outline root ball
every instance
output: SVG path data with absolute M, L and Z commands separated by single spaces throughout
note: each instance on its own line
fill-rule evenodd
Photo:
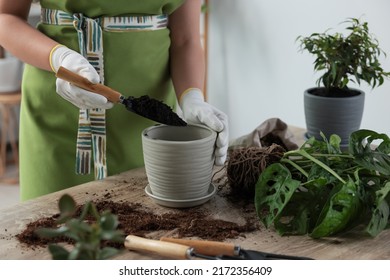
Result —
M 267 147 L 249 147 L 233 149 L 230 153 L 226 171 L 228 182 L 231 188 L 232 193 L 234 193 L 243 197 L 254 197 L 255 191 L 255 186 L 261 173 L 267 166 L 280 160 L 286 150 L 281 146 L 277 144 L 273 144 Z

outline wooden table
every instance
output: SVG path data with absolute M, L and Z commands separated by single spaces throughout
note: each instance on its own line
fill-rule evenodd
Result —
M 105 198 L 109 194 L 110 200 L 118 202 L 138 202 L 152 211 L 156 213 L 172 212 L 181 210 L 167 208 L 157 205 L 145 194 L 144 189 L 147 183 L 147 179 L 143 167 L 110 177 L 103 180 L 87 183 L 62 191 L 51 194 L 0 210 L 0 259 L 51 259 L 50 255 L 46 248 L 42 248 L 33 250 L 18 242 L 14 236 L 25 229 L 26 224 L 35 220 L 58 213 L 57 203 L 60 196 L 65 193 L 72 195 L 78 203 L 85 203 L 85 201 Z M 239 237 L 231 241 L 245 249 L 250 249 L 276 253 L 305 256 L 317 259 L 390 259 L 390 230 L 385 230 L 375 238 L 365 237 L 358 233 L 352 231 L 341 236 L 314 240 L 307 236 L 297 236 L 281 237 L 271 229 L 268 230 L 261 226 L 259 230 Z M 238 223 L 243 223 L 241 208 L 232 207 L 232 203 L 218 193 L 211 200 L 201 206 L 209 216 Z M 120 259 L 160 259 L 160 256 L 128 251 L 116 258 Z M 151 232 L 149 237 L 158 239 L 162 236 L 171 236 L 174 232 Z M 303 130 L 297 128 L 296 132 L 303 136 Z

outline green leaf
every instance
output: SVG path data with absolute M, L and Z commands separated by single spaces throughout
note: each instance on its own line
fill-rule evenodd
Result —
M 79 217 L 79 219 L 80 221 L 86 219 L 86 217 L 90 214 L 97 219 L 99 219 L 99 214 L 98 214 L 96 209 L 94 205 L 91 201 L 87 201 L 84 205 L 82 209 L 82 211 Z
M 308 202 L 309 202 L 307 193 L 300 192 L 295 194 L 294 195 L 294 203 L 288 203 L 283 211 L 285 216 L 281 215 L 274 221 L 275 228 L 280 235 L 299 235 L 306 234 L 309 229 L 310 211 L 310 207 L 308 207 Z M 299 199 L 299 195 L 301 198 Z
M 369 234 L 374 237 L 378 235 L 383 229 L 385 229 L 388 224 L 389 218 L 389 206 L 386 200 L 389 194 L 390 190 L 390 182 L 387 182 L 384 187 L 376 192 L 375 208 L 373 211 L 371 219 L 366 229 Z
M 103 230 L 113 230 L 117 228 L 119 223 L 117 217 L 108 213 L 106 213 L 102 215 L 100 219 L 101 226 Z
M 83 259 L 87 259 L 80 256 L 81 254 L 80 248 L 77 247 L 77 246 L 69 253 L 68 258 L 70 260 L 75 260 L 79 259 L 79 260 Z
M 120 231 L 116 231 L 111 230 L 107 231 L 102 231 L 101 234 L 101 239 L 104 240 L 109 240 L 114 242 L 123 243 L 125 238 L 124 234 Z
M 370 130 L 360 130 L 351 134 L 349 146 L 349 150 L 351 154 L 355 157 L 357 163 L 363 167 L 368 169 L 377 171 L 386 176 L 390 176 L 390 140 L 388 136 L 384 134 L 380 134 Z M 378 140 L 383 141 L 374 149 L 373 142 Z
M 60 236 L 64 234 L 69 230 L 67 227 L 63 226 L 62 227 L 56 228 L 39 228 L 35 230 L 35 232 L 38 236 L 46 238 L 52 238 Z
M 99 255 L 99 259 L 103 260 L 112 258 L 113 257 L 121 252 L 121 250 L 114 248 L 110 247 L 106 247 L 101 250 Z
M 78 219 L 72 219 L 66 223 L 71 232 L 78 232 L 79 234 L 90 233 L 92 232 L 92 226 L 89 224 L 83 221 L 79 221 Z
M 48 248 L 51 254 L 53 259 L 56 260 L 67 260 L 69 256 L 69 252 L 63 247 L 59 245 L 53 244 L 49 244 Z
M 374 209 L 371 220 L 366 228 L 367 233 L 368 233 L 373 237 L 377 236 L 381 231 L 387 227 L 389 218 L 389 206 L 387 202 L 383 200 L 379 202 L 378 206 Z
M 323 209 L 316 227 L 313 230 L 309 235 L 313 238 L 318 238 L 332 235 L 339 232 L 345 228 L 358 214 L 361 209 L 361 203 L 358 192 L 358 186 L 350 179 L 344 184 L 339 183 L 338 187 L 340 188 L 335 194 L 331 196 L 327 204 Z
M 325 163 L 309 154 L 308 152 L 303 149 L 301 149 L 299 150 L 286 152 L 285 155 L 293 155 L 295 154 L 300 155 L 308 159 L 328 172 L 343 183 L 345 183 L 344 179 L 339 176 L 339 174 L 338 174 L 327 165 Z
M 336 154 L 337 153 L 341 153 L 340 145 L 341 143 L 341 139 L 338 135 L 334 134 L 332 134 L 329 139 L 328 146 L 328 153 L 332 153 Z
M 281 213 L 300 184 L 300 182 L 291 178 L 291 173 L 286 167 L 279 163 L 274 163 L 266 168 L 261 174 L 256 185 L 255 198 L 255 205 L 257 213 L 267 228 L 269 227 Z
M 60 197 L 59 204 L 60 216 L 58 219 L 58 223 L 62 223 L 67 220 L 69 219 L 75 214 L 76 210 L 76 203 L 72 197 L 70 195 L 66 194 Z

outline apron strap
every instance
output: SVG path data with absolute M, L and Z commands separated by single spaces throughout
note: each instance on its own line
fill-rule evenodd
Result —
M 95 179 L 98 180 L 107 177 L 106 152 L 106 133 L 105 110 L 96 108 L 97 109 L 80 109 L 79 116 L 79 123 L 76 150 L 76 174 L 89 174 L 90 170 L 91 152 L 93 156 Z M 80 52 L 90 63 L 96 70 L 100 77 L 101 83 L 104 83 L 103 52 L 102 30 L 100 26 L 100 20 L 87 18 L 82 14 L 73 14 L 73 24 L 77 32 Z

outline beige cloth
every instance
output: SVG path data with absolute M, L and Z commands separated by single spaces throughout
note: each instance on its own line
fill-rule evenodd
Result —
M 270 118 L 265 121 L 261 124 L 249 134 L 237 138 L 230 141 L 229 146 L 230 150 L 240 147 L 251 147 L 255 146 L 259 147 L 263 147 L 261 140 L 263 137 L 268 136 L 278 137 L 288 150 L 293 150 L 298 148 L 298 146 L 291 131 L 288 129 L 288 125 L 278 118 Z M 267 135 L 271 133 L 273 135 Z

